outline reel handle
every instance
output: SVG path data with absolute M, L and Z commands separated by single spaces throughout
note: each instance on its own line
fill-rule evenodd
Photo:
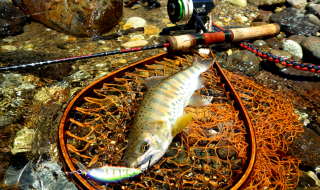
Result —
M 274 22 L 273 24 L 269 24 L 261 26 L 250 27 L 246 28 L 240 28 L 220 31 L 220 32 L 213 33 L 193 34 L 189 34 L 177 36 L 167 36 L 166 42 L 170 44 L 167 51 L 189 50 L 197 45 L 209 45 L 220 42 L 234 42 L 257 38 L 261 37 L 274 36 L 280 32 L 280 26 Z

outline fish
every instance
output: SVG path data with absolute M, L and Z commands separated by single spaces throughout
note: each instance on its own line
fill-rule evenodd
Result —
M 147 78 L 145 79 L 145 83 L 148 88 L 141 101 L 134 117 L 133 124 L 129 135 L 128 144 L 123 156 L 124 166 L 132 168 L 140 168 L 143 172 L 159 161 L 163 156 L 169 147 L 174 137 L 186 127 L 192 119 L 192 113 L 184 113 L 184 108 L 187 106 L 205 106 L 211 104 L 210 100 L 204 98 L 199 94 L 194 94 L 195 91 L 203 87 L 205 79 L 201 74 L 209 69 L 213 65 L 214 61 L 213 59 L 207 59 L 203 61 L 199 56 L 195 55 L 193 65 L 170 76 L 158 76 Z

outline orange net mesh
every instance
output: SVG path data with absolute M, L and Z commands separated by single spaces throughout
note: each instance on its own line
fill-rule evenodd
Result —
M 92 181 L 96 188 L 113 188 L 118 187 L 125 189 L 229 189 L 243 173 L 243 169 L 250 147 L 246 141 L 246 128 L 237 111 L 221 86 L 217 75 L 213 69 L 203 74 L 206 78 L 205 87 L 196 92 L 208 97 L 212 97 L 212 105 L 204 107 L 187 107 L 185 111 L 193 114 L 193 120 L 185 130 L 175 137 L 164 157 L 146 172 L 135 178 L 116 184 L 102 185 Z M 104 84 L 102 89 L 94 89 L 95 97 L 84 97 L 85 102 L 77 107 L 74 111 L 69 113 L 69 121 L 65 131 L 69 155 L 74 162 L 80 162 L 88 168 L 100 167 L 104 165 L 123 166 L 122 155 L 126 147 L 130 130 L 135 113 L 146 89 L 142 79 L 151 76 L 157 76 L 170 75 L 193 63 L 193 56 L 188 55 L 171 59 L 165 59 L 161 61 L 129 73 L 120 78 L 116 78 L 113 82 Z M 262 189 L 266 187 L 273 189 L 283 189 L 296 186 L 298 180 L 298 160 L 286 155 L 288 145 L 297 132 L 302 132 L 301 125 L 297 123 L 297 117 L 294 113 L 291 103 L 273 92 L 256 84 L 245 77 L 235 75 L 231 73 L 227 73 L 228 78 L 230 79 L 246 106 L 255 128 L 258 149 L 257 160 L 253 175 L 248 185 L 248 189 Z

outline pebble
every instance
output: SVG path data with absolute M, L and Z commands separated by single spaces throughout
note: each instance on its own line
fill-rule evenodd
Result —
M 316 59 L 318 62 L 320 59 L 320 38 L 318 37 L 312 36 L 304 39 L 301 43 L 301 45 L 304 51 L 306 56 L 310 56 L 310 59 Z
M 4 45 L 0 47 L 3 49 L 9 51 L 14 51 L 18 49 L 14 46 L 10 45 Z
M 246 7 L 247 5 L 247 0 L 225 0 L 225 2 L 235 5 L 241 7 Z
M 260 6 L 268 6 L 273 5 L 282 4 L 286 2 L 286 0 L 261 0 L 260 2 Z
M 267 45 L 271 47 L 271 48 L 278 49 L 281 47 L 282 47 L 282 42 L 276 38 L 274 37 L 272 38 L 267 39 L 264 41 L 268 44 Z
M 131 28 L 145 27 L 146 25 L 146 20 L 140 17 L 133 17 L 129 18 L 124 26 L 123 25 L 124 30 Z
M 2 40 L 4 41 L 2 42 L 8 43 L 12 43 L 14 40 L 11 38 L 6 38 Z
M 132 38 L 131 36 L 129 40 L 131 41 L 135 41 L 144 40 L 145 39 L 144 35 L 133 35 Z
M 148 41 L 144 40 L 139 40 L 137 41 L 131 41 L 121 44 L 121 47 L 124 48 L 130 48 L 137 47 L 146 46 L 148 43 Z
M 305 18 L 310 22 L 318 26 L 319 28 L 320 26 L 320 21 L 318 17 L 313 14 L 309 14 L 305 15 Z
M 320 17 L 320 4 L 310 3 L 306 6 L 306 8 L 307 12 L 313 14 L 318 17 Z
M 131 9 L 134 10 L 139 8 L 143 6 L 140 4 L 136 4 L 132 6 Z
M 288 52 L 280 50 L 271 49 L 270 52 L 272 54 L 278 56 L 280 56 L 285 59 L 292 59 L 292 54 Z
M 234 66 L 235 66 L 235 68 L 249 75 L 255 75 L 259 70 L 260 60 L 258 56 L 246 50 L 240 50 L 242 51 L 235 52 L 230 56 L 228 58 L 228 62 Z
M 301 10 L 305 9 L 305 8 L 307 4 L 307 0 L 287 0 L 287 4 L 288 3 L 292 6 L 298 9 L 302 9 Z
M 270 17 L 269 21 L 272 23 L 276 23 L 280 24 L 282 30 L 285 32 L 295 35 L 301 35 L 312 36 L 316 35 L 317 31 L 319 30 L 319 26 L 317 26 L 308 21 L 304 16 L 303 12 L 295 8 L 291 7 L 290 8 L 286 8 L 283 10 L 270 16 Z
M 159 33 L 159 29 L 155 26 L 150 25 L 146 25 L 144 28 L 144 34 L 151 35 L 158 35 Z
M 236 18 L 237 22 L 244 22 L 248 21 L 248 18 L 244 16 L 239 16 Z
M 258 47 L 262 47 L 267 45 L 267 43 L 265 41 L 261 40 L 255 40 L 253 43 L 254 46 Z
M 288 52 L 301 59 L 302 59 L 303 55 L 302 49 L 300 45 L 296 42 L 292 40 L 285 40 L 282 45 L 282 47 L 283 51 L 284 51 Z
M 292 40 L 298 43 L 299 44 L 301 44 L 302 40 L 303 40 L 308 37 L 300 35 L 291 35 L 291 36 L 286 39 Z
M 11 150 L 12 154 L 14 154 L 22 152 L 28 152 L 31 150 L 31 146 L 33 142 L 34 134 L 34 130 L 26 128 L 24 128 L 22 129 L 16 133 L 13 144 L 13 149 Z
M 75 73 L 71 75 L 71 77 L 73 80 L 74 81 L 78 81 L 86 79 L 90 77 L 90 73 L 86 71 L 81 70 L 79 71 L 78 71 Z
M 8 73 L 2 75 L 4 79 L 3 79 L 2 83 L 2 87 L 5 88 L 18 86 L 18 85 L 22 84 L 23 80 L 22 76 L 20 74 Z

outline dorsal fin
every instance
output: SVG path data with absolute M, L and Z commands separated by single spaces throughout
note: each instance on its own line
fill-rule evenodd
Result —
M 154 76 L 152 77 L 151 77 L 144 79 L 144 81 L 146 85 L 148 88 L 151 87 L 167 78 L 169 76 Z

